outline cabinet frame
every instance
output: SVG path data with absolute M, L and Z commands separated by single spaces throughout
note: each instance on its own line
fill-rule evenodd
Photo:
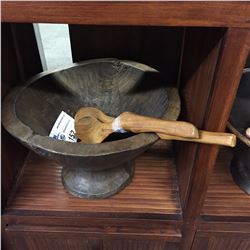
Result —
M 201 129 L 216 131 L 224 131 L 237 90 L 243 68 L 249 52 L 250 42 L 250 2 L 212 2 L 208 3 L 196 2 L 177 3 L 173 2 L 55 2 L 38 2 L 2 2 L 2 22 L 8 26 L 9 31 L 10 45 L 13 57 L 2 58 L 12 62 L 11 68 L 17 72 L 17 79 L 5 80 L 3 86 L 7 92 L 13 85 L 17 84 L 27 76 L 37 73 L 41 68 L 39 61 L 36 67 L 30 68 L 27 62 L 19 59 L 24 58 L 20 51 L 23 51 L 22 43 L 18 38 L 18 32 L 15 28 L 16 23 L 25 23 L 27 28 L 30 23 L 48 22 L 89 25 L 113 25 L 172 26 L 185 27 L 185 46 L 195 49 L 199 46 L 199 36 L 195 40 L 195 31 L 186 26 L 199 27 L 207 27 L 205 33 L 210 39 L 214 38 L 217 42 L 211 51 L 209 51 L 209 42 L 204 46 L 209 52 L 205 61 L 198 67 L 193 78 L 185 79 L 191 69 L 186 65 L 181 65 L 180 86 L 180 93 L 187 110 L 183 112 L 181 117 L 192 122 Z M 209 181 L 218 153 L 218 146 L 196 145 L 189 143 L 178 143 L 176 146 L 180 152 L 177 157 L 177 168 L 180 173 L 179 177 L 180 193 L 183 211 L 182 238 L 181 249 L 190 249 L 200 222 L 200 214 L 204 202 Z M 3 153 L 9 164 L 4 167 L 2 175 L 9 175 L 12 182 L 7 184 L 6 193 L 10 190 L 18 170 L 9 159 L 11 155 L 11 148 Z M 182 62 L 186 62 L 192 53 L 184 48 Z M 20 149 L 20 169 L 25 155 Z M 215 28 L 214 35 L 210 36 L 209 30 Z M 19 145 L 14 142 L 10 142 L 10 146 Z M 205 88 L 200 88 L 200 83 L 204 83 Z M 218 36 L 216 29 L 221 30 Z M 199 60 L 198 54 L 194 60 Z M 8 143 L 4 138 L 3 143 Z M 199 105 L 199 109 L 193 109 Z M 4 217 L 9 215 L 2 213 Z M 30 52 L 31 56 L 35 55 Z

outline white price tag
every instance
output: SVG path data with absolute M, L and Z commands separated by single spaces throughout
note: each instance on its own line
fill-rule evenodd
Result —
M 63 111 L 62 111 L 55 122 L 51 131 L 49 135 L 51 137 L 60 140 L 72 142 L 77 142 L 77 139 L 75 135 L 74 120 L 74 119 Z

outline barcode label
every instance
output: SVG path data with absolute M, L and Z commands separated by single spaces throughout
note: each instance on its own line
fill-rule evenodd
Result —
M 75 135 L 74 120 L 74 119 L 63 111 L 62 111 L 54 124 L 49 136 L 55 139 L 72 142 L 77 142 L 77 139 Z

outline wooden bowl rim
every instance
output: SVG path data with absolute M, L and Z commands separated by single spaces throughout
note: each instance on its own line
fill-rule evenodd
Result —
M 99 59 L 88 60 L 76 63 L 73 64 L 65 68 L 55 70 L 45 71 L 34 76 L 22 87 L 15 87 L 6 97 L 3 103 L 2 122 L 6 130 L 29 148 L 47 152 L 48 153 L 54 153 L 62 155 L 83 157 L 100 156 L 132 151 L 136 150 L 156 142 L 159 138 L 155 133 L 140 133 L 128 138 L 110 142 L 106 142 L 99 144 L 89 144 L 73 143 L 54 139 L 47 136 L 42 136 L 36 133 L 19 119 L 15 111 L 15 104 L 20 94 L 30 85 L 40 78 L 53 73 L 91 63 L 102 62 L 112 62 L 119 59 L 109 58 L 103 58 Z M 177 89 L 173 87 L 167 87 L 168 99 L 168 106 L 167 111 L 162 118 L 172 120 L 177 120 L 180 112 L 180 98 Z M 147 70 L 152 70 L 156 72 L 158 71 L 146 65 L 132 61 L 126 60 L 118 60 L 121 62 L 144 71 Z

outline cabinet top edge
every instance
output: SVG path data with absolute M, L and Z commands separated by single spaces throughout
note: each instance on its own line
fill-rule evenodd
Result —
M 87 1 L 25 1 L 2 1 L 2 22 L 31 23 L 57 23 L 80 24 L 107 25 L 141 25 L 164 26 L 192 26 L 215 27 L 229 27 L 250 28 L 250 2 L 230 2 L 226 1 L 216 2 L 183 2 L 139 1 L 95 1 L 91 2 Z

